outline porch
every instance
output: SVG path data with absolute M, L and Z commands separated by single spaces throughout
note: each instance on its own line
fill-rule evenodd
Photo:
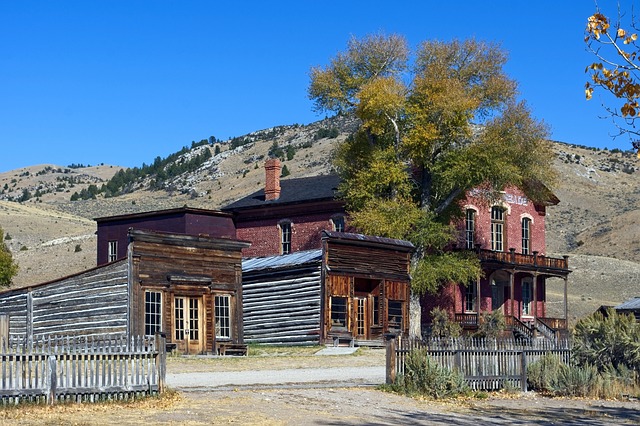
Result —
M 558 258 L 541 255 L 536 251 L 529 255 L 517 253 L 512 247 L 508 252 L 484 250 L 477 247 L 475 251 L 481 263 L 486 278 L 478 279 L 476 283 L 461 287 L 461 304 L 456 304 L 454 318 L 466 331 L 478 330 L 482 318 L 481 313 L 499 310 L 504 313 L 508 332 L 512 331 L 514 335 L 526 338 L 545 337 L 551 339 L 566 335 L 568 329 L 567 288 L 569 271 L 568 266 L 568 256 Z M 549 276 L 564 279 L 563 310 L 563 318 L 548 317 L 546 310 L 546 280 Z

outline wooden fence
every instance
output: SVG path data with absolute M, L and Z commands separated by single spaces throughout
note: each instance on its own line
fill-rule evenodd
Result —
M 412 352 L 423 349 L 429 357 L 443 367 L 461 372 L 470 388 L 474 390 L 497 390 L 508 386 L 527 391 L 527 365 L 538 360 L 548 353 L 559 358 L 561 362 L 568 363 L 571 355 L 570 343 L 567 339 L 555 341 L 541 339 L 530 342 L 511 339 L 471 339 L 467 338 L 418 340 L 397 337 L 387 340 L 387 361 L 386 379 L 387 383 L 394 383 L 396 376 L 405 373 L 405 360 Z
M 49 337 L 33 340 L 14 338 L 0 340 L 0 404 L 16 404 L 23 401 L 55 403 L 57 401 L 95 401 L 109 399 L 134 399 L 140 396 L 164 392 L 166 369 L 166 345 L 164 337 L 157 335 L 153 337 L 140 337 L 127 339 L 123 336 L 102 336 L 94 338 Z

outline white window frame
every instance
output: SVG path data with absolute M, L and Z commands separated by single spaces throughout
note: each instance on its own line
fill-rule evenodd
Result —
M 476 287 L 475 283 L 470 283 L 465 288 L 464 312 L 476 312 Z
M 116 240 L 110 240 L 112 241 L 108 241 L 108 259 L 107 257 L 108 262 L 112 262 L 116 260 L 117 260 L 118 252 L 118 241 Z
M 216 294 L 214 298 L 215 333 L 217 339 L 232 339 L 232 327 L 231 304 L 231 294 Z
M 475 245 L 475 229 L 476 213 L 477 213 L 474 209 L 468 208 L 465 213 L 465 249 L 474 249 Z
M 522 254 L 528 255 L 531 254 L 531 229 L 532 221 L 529 217 L 524 217 L 521 222 L 522 224 Z
M 280 232 L 280 250 L 281 254 L 290 254 L 292 251 L 292 223 L 289 221 L 284 221 L 279 224 Z
M 162 332 L 162 292 L 148 290 L 145 291 L 144 324 L 145 335 L 155 335 L 156 332 Z
M 504 239 L 505 217 L 506 211 L 503 207 L 499 206 L 493 206 L 491 209 L 491 251 L 504 252 Z
M 331 219 L 333 230 L 333 231 L 338 232 L 345 232 L 346 223 L 345 218 L 344 216 L 340 215 L 336 216 L 335 216 Z

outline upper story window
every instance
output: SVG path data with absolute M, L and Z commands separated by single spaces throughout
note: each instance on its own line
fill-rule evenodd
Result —
M 475 245 L 475 225 L 476 211 L 472 209 L 466 209 L 465 228 L 465 249 L 473 249 Z
M 494 251 L 504 251 L 504 241 L 505 209 L 498 206 L 494 206 L 491 210 L 491 249 Z
M 337 232 L 344 232 L 345 228 L 345 220 L 344 216 L 339 215 L 341 216 L 334 216 L 331 220 L 333 226 L 333 230 Z
M 281 222 L 279 225 L 280 229 L 281 245 L 281 254 L 287 254 L 291 253 L 291 243 L 292 229 L 291 222 Z
M 112 262 L 116 260 L 117 260 L 117 256 L 118 242 L 116 241 L 109 241 L 108 244 L 108 259 L 107 257 L 108 262 Z
M 531 253 L 531 240 L 530 242 L 531 234 L 531 224 L 532 222 L 530 218 L 522 218 L 522 253 L 527 255 Z

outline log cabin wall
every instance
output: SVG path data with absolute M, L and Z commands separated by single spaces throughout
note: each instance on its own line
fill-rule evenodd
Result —
M 130 332 L 135 335 L 152 334 L 158 329 L 166 333 L 168 343 L 176 344 L 179 351 L 190 353 L 215 352 L 217 342 L 243 343 L 241 263 L 241 250 L 249 244 L 237 240 L 188 235 L 170 234 L 149 231 L 131 230 L 129 234 L 130 241 L 129 254 L 132 263 L 131 312 Z
M 269 344 L 318 344 L 320 337 L 321 291 L 321 250 L 317 250 L 310 252 L 302 252 L 287 256 L 271 257 L 276 262 L 286 258 L 295 258 L 290 265 L 281 265 L 271 268 L 267 267 L 268 258 L 255 259 L 247 259 L 243 264 L 244 329 L 246 342 Z
M 92 336 L 108 334 L 115 335 L 127 335 L 128 285 L 128 273 L 127 262 L 123 260 L 58 280 L 21 289 L 13 290 L 0 294 L 0 314 L 9 314 L 9 335 L 31 338 L 50 335 Z

